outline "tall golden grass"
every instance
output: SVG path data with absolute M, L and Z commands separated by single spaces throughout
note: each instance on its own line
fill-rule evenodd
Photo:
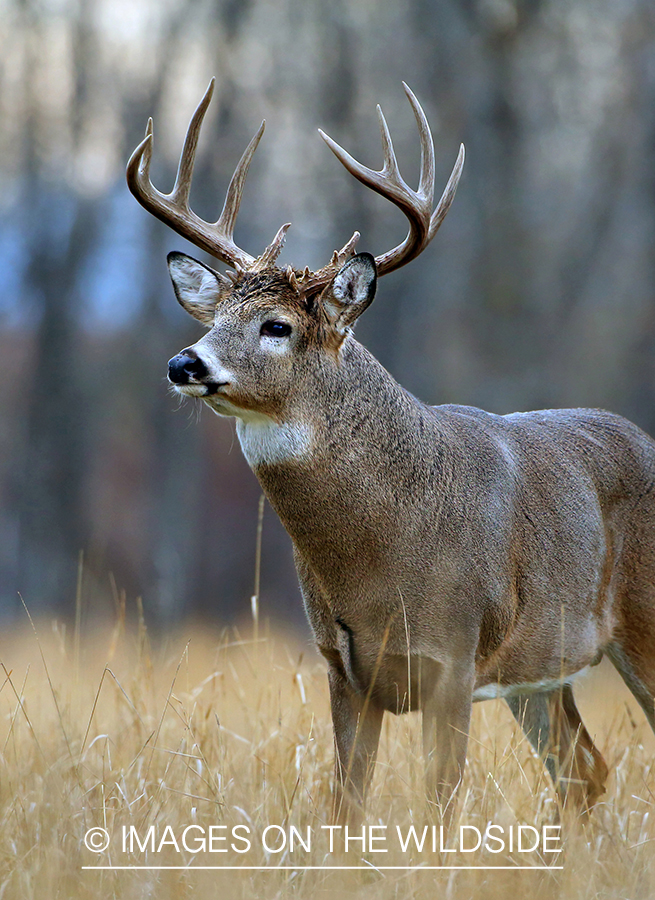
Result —
M 89 627 L 80 639 L 45 619 L 0 637 L 0 898 L 229 898 L 341 897 L 410 898 L 650 898 L 655 896 L 654 741 L 643 716 L 604 666 L 578 688 L 581 710 L 612 770 L 607 794 L 586 825 L 563 813 L 563 851 L 560 856 L 510 853 L 437 854 L 400 851 L 394 830 L 424 823 L 418 719 L 413 715 L 386 718 L 366 823 L 388 826 L 387 853 L 361 852 L 356 844 L 346 853 L 327 853 L 327 832 L 331 808 L 332 744 L 325 667 L 306 637 L 272 632 L 261 622 L 257 636 L 195 624 L 151 641 L 144 623 L 130 630 L 121 615 L 115 627 Z M 466 773 L 460 790 L 456 825 L 541 825 L 557 822 L 557 801 L 547 776 L 500 701 L 475 705 Z M 201 827 L 249 827 L 252 846 L 248 852 L 195 852 Z M 312 849 L 266 853 L 260 835 L 268 825 L 295 826 L 304 837 L 311 828 Z M 152 824 L 158 841 L 169 836 L 161 851 L 122 850 L 123 827 L 134 826 L 142 840 Z M 108 850 L 96 854 L 84 846 L 84 835 L 93 827 L 105 828 L 111 840 Z M 171 845 L 192 824 L 191 851 Z M 176 866 L 185 868 L 89 869 L 98 866 Z M 264 866 L 260 869 L 199 869 L 203 866 Z M 477 866 L 467 870 L 426 868 L 439 864 Z

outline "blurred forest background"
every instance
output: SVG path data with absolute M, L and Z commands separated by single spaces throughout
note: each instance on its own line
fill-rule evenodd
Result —
M 139 207 L 126 188 L 124 166 L 152 113 L 155 123 L 154 184 L 169 191 L 188 119 L 214 73 L 218 86 L 201 138 L 192 202 L 200 216 L 216 218 L 234 165 L 263 117 L 269 126 L 252 166 L 237 229 L 238 244 L 256 255 L 284 221 L 293 221 L 281 262 L 318 267 L 358 228 L 361 249 L 380 254 L 405 236 L 404 217 L 346 173 L 315 133 L 319 125 L 365 163 L 378 168 L 382 161 L 374 104 L 382 103 L 405 177 L 414 186 L 418 179 L 418 136 L 400 81 L 407 80 L 425 108 L 436 139 L 438 186 L 445 184 L 462 140 L 468 155 L 457 198 L 436 240 L 420 259 L 382 281 L 375 304 L 358 325 L 358 336 L 407 388 L 428 402 L 474 404 L 498 413 L 542 407 L 597 406 L 614 409 L 655 434 L 655 6 L 651 0 L 174 0 L 4 0 L 0 20 L 0 357 L 4 373 L 0 398 L 0 612 L 20 616 L 19 590 L 32 612 L 73 612 L 80 550 L 84 552 L 83 601 L 92 608 L 109 609 L 114 585 L 132 602 L 141 595 L 149 620 L 166 624 L 191 613 L 228 619 L 248 612 L 253 579 L 259 488 L 240 453 L 232 422 L 178 403 L 166 390 L 166 361 L 202 333 L 176 304 L 165 266 L 166 251 L 178 249 L 201 255 Z M 265 513 L 262 567 L 262 613 L 303 620 L 288 541 L 269 507 Z

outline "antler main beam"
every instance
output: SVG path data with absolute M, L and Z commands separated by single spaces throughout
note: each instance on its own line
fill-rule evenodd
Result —
M 379 118 L 384 155 L 384 164 L 379 172 L 364 166 L 320 129 L 321 136 L 346 169 L 360 181 L 398 206 L 409 220 L 410 228 L 405 240 L 396 247 L 376 258 L 379 276 L 395 270 L 418 256 L 433 238 L 446 215 L 454 197 L 463 167 L 465 154 L 463 145 L 461 145 L 455 165 L 437 208 L 432 212 L 435 182 L 434 146 L 426 116 L 417 99 L 406 83 L 402 83 L 416 117 L 421 145 L 421 170 L 418 190 L 414 191 L 406 184 L 400 172 L 386 120 L 379 105 L 377 109 Z

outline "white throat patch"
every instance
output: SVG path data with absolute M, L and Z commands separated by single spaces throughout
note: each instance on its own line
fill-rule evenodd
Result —
M 265 416 L 237 418 L 237 435 L 244 455 L 250 466 L 254 468 L 263 464 L 269 465 L 307 458 L 311 450 L 312 440 L 312 430 L 309 425 L 298 423 L 286 423 L 280 424 Z

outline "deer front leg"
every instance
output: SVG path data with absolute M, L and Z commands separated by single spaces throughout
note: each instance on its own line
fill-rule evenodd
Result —
M 367 789 L 373 773 L 379 740 L 383 711 L 368 698 L 361 696 L 352 689 L 344 673 L 337 665 L 331 664 L 328 672 L 335 747 L 335 784 L 333 820 L 341 824 L 355 825 L 362 819 Z
M 427 797 L 429 812 L 441 823 L 448 825 L 452 817 L 454 806 L 454 795 L 464 772 L 472 704 L 473 672 L 454 670 L 448 674 L 443 666 L 433 686 L 422 698 L 422 733 Z

